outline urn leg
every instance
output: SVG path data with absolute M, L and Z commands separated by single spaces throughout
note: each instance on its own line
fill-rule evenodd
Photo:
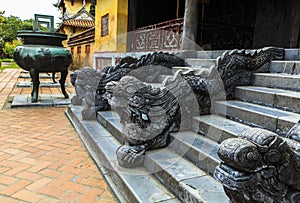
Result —
M 59 80 L 61 87 L 62 92 L 65 98 L 65 99 L 69 98 L 68 94 L 66 92 L 65 87 L 65 83 L 68 72 L 67 68 L 66 70 L 61 72 L 61 79 Z
M 38 97 L 39 85 L 40 84 L 39 79 L 39 73 L 36 69 L 32 68 L 30 71 L 30 75 L 32 80 L 33 85 L 33 89 L 31 94 L 32 98 L 31 101 L 34 103 L 38 101 Z
M 57 83 L 55 79 L 55 72 L 52 72 L 52 77 L 53 83 Z

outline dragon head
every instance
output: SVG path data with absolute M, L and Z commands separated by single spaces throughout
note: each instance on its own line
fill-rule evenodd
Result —
M 136 92 L 140 89 L 146 86 L 146 84 L 132 76 L 124 76 L 118 81 L 112 81 L 106 84 L 105 88 L 106 90 L 106 94 L 105 92 L 106 98 L 107 98 L 110 105 L 118 107 L 127 107 L 129 103 L 129 100 L 135 92 Z

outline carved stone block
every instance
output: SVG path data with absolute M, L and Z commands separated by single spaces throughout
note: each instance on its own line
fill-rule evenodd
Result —
M 71 99 L 71 103 L 74 105 L 81 105 L 83 106 L 82 111 L 82 116 L 84 120 L 92 120 L 96 119 L 95 100 L 96 91 L 100 78 L 100 73 L 90 67 L 85 67 L 80 70 L 74 72 L 74 73 L 71 77 L 71 81 L 75 88 L 76 95 Z
M 300 160 L 299 151 L 300 147 L 299 138 L 300 130 L 298 122 L 290 131 L 287 135 L 287 138 L 283 138 L 272 132 L 263 129 L 255 128 L 246 131 L 237 138 L 228 139 L 222 142 L 219 149 L 218 154 L 222 161 L 221 165 L 217 167 L 214 175 L 223 185 L 226 193 L 233 203 L 240 203 L 265 202 L 269 203 L 278 202 L 295 203 L 300 201 Z

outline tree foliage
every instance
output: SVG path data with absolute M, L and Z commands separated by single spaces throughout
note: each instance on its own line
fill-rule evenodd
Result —
M 0 11 L 0 58 L 9 57 L 11 56 L 9 50 L 11 50 L 13 45 L 17 44 L 15 40 L 17 40 L 17 32 L 21 30 L 32 30 L 33 28 L 33 19 L 26 20 L 22 21 L 19 17 L 13 16 L 6 17 L 3 15 L 5 11 Z
M 8 58 L 12 57 L 11 52 L 14 48 L 14 46 L 16 47 L 19 43 L 17 39 L 17 32 L 23 30 L 33 30 L 33 19 L 23 20 L 16 16 L 10 16 L 8 17 L 4 16 L 5 11 L 0 11 L 0 58 Z M 42 31 L 47 31 L 47 28 L 42 26 L 43 25 L 39 25 L 39 29 Z
M 11 42 L 5 42 L 5 44 L 3 50 L 4 54 L 9 58 L 13 58 L 13 54 L 14 50 L 17 46 L 22 44 L 22 41 L 17 39 L 16 39 Z

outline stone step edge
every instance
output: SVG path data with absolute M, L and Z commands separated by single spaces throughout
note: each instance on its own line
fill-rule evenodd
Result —
M 186 165 L 190 165 L 194 171 L 199 171 L 199 174 L 209 173 L 205 179 L 213 185 L 218 185 L 218 182 L 212 176 L 214 172 L 216 166 L 221 162 L 215 158 L 211 157 L 207 152 L 202 151 L 191 144 L 181 142 L 179 133 L 173 133 L 171 136 L 172 141 L 168 147 L 160 149 L 148 151 L 146 154 L 148 155 L 145 162 L 145 167 L 156 175 L 161 182 L 167 184 L 166 187 L 170 189 L 174 194 L 179 194 L 179 198 L 184 201 L 183 198 L 186 196 L 195 200 L 194 199 L 200 196 L 195 194 L 188 191 L 192 191 L 190 187 L 182 182 L 176 182 L 176 184 L 169 179 L 169 178 L 174 176 L 168 169 L 159 171 L 158 172 L 152 167 L 157 168 L 161 164 L 159 160 L 151 157 L 157 155 L 161 152 L 167 154 L 170 150 L 174 150 L 176 152 L 176 156 L 177 164 Z M 109 133 L 117 139 L 122 141 L 122 138 L 118 138 L 118 136 L 121 136 L 121 127 L 115 124 L 119 121 L 118 113 L 107 111 L 105 112 L 98 112 L 98 120 L 101 125 L 107 126 Z M 209 169 L 200 169 L 199 164 L 204 162 L 208 162 L 207 164 Z M 184 158 L 180 161 L 181 157 L 185 157 L 185 152 L 188 157 L 193 157 L 192 160 L 187 160 Z M 212 144 L 215 152 L 218 145 L 216 144 Z M 200 188 L 194 190 L 202 191 L 206 189 Z M 190 132 L 194 137 L 197 133 Z M 203 159 L 199 161 L 196 160 L 202 157 Z M 181 168 L 181 170 L 189 170 L 187 169 Z M 194 163 L 197 162 L 198 162 L 195 167 Z M 188 181 L 187 177 L 184 181 Z M 176 188 L 180 188 L 177 192 Z M 203 136 L 197 135 L 201 138 Z M 190 155 L 192 154 L 198 154 L 196 155 Z M 224 194 L 222 197 L 225 198 Z M 181 147 L 176 146 L 181 145 Z M 181 148 L 183 151 L 180 151 Z M 176 151 L 179 150 L 180 152 Z
M 231 120 L 223 116 L 211 114 L 209 115 L 205 115 L 197 116 L 193 118 L 193 128 L 195 132 L 205 135 L 205 137 L 215 142 L 220 144 L 223 141 L 229 138 L 233 138 L 237 137 L 242 133 L 247 130 L 251 128 L 250 126 Z
M 211 176 L 206 173 L 195 166 L 187 160 L 178 155 L 175 151 L 169 148 L 164 148 L 163 150 L 159 149 L 150 151 L 148 153 L 145 161 L 145 165 L 162 183 L 167 184 L 167 186 L 173 193 L 178 195 L 178 196 L 182 202 L 205 202 L 209 203 L 213 200 L 219 202 L 228 202 L 228 199 L 223 189 L 221 184 L 215 179 Z M 201 185 L 204 180 L 207 187 Z
M 254 73 L 253 76 L 253 86 L 264 87 L 275 88 L 280 89 L 293 91 L 298 92 L 300 92 L 300 75 L 295 75 L 284 73 Z
M 216 166 L 221 162 L 217 157 L 216 153 L 212 156 L 210 155 L 211 151 L 205 148 L 207 145 L 202 149 L 192 144 L 197 139 L 198 141 L 209 142 L 208 144 L 212 147 L 215 152 L 218 144 L 208 139 L 203 136 L 190 131 L 184 131 L 186 132 L 171 133 L 171 141 L 168 147 L 174 149 L 178 154 L 183 156 L 193 163 L 202 170 L 212 175 Z M 98 112 L 98 120 L 103 126 L 107 126 L 107 130 L 116 138 L 114 139 L 120 140 L 120 142 L 125 143 L 122 139 L 121 126 L 115 125 L 119 120 L 118 114 L 114 112 L 110 112 L 110 116 L 108 112 Z M 184 133 L 190 133 L 190 135 L 186 135 L 186 139 L 184 140 L 181 134 Z M 199 160 L 198 157 L 203 157 L 203 159 Z M 114 119 L 111 118 L 114 117 Z
M 271 61 L 271 62 L 269 70 L 272 73 L 285 73 L 294 75 L 295 74 L 300 74 L 300 62 L 299 60 L 291 61 L 277 60 L 273 60 L 275 61 Z
M 220 160 L 218 157 L 217 152 L 219 145 L 208 139 L 203 136 L 191 131 L 185 131 L 183 132 L 171 133 L 171 142 L 168 147 L 174 150 L 179 155 L 184 157 L 203 171 L 207 173 L 212 176 L 214 172 L 216 167 L 220 164 Z M 197 145 L 200 140 L 201 144 Z
M 134 190 L 126 180 L 122 176 L 122 174 L 118 174 L 116 171 L 112 171 L 106 168 L 113 167 L 108 159 L 106 160 L 101 160 L 96 152 L 97 149 L 95 139 L 93 143 L 89 143 L 88 139 L 92 139 L 91 137 L 87 138 L 83 135 L 88 135 L 90 136 L 88 131 L 82 122 L 80 113 L 81 112 L 77 109 L 82 107 L 78 106 L 76 107 L 70 104 L 68 108 L 65 113 L 65 114 L 73 126 L 77 133 L 93 160 L 94 160 L 100 171 L 103 175 L 108 184 L 120 202 L 129 202 L 127 203 L 135 202 L 139 202 L 143 203 L 145 201 L 139 201 L 139 197 L 137 197 L 133 190 Z M 177 198 L 172 194 L 166 190 L 164 186 L 160 185 L 159 191 L 164 190 L 165 195 L 165 199 L 159 201 L 175 202 L 179 202 Z M 103 167 L 103 163 L 110 164 L 106 167 Z M 146 176 L 147 180 L 151 183 L 150 177 Z M 88 122 L 98 122 L 96 121 L 85 121 Z M 160 184 L 157 180 L 154 181 Z M 122 183 L 121 187 L 119 183 Z M 105 156 L 107 155 L 102 155 Z
M 246 102 L 239 101 L 233 100 L 227 101 L 217 101 L 215 104 L 215 112 L 220 114 L 224 116 L 224 112 L 226 112 L 226 117 L 238 122 L 248 125 L 252 127 L 257 127 L 264 128 L 271 131 L 275 132 L 281 135 L 285 135 L 292 126 L 297 123 L 300 118 L 300 114 L 298 114 L 291 112 L 284 111 L 277 109 L 250 103 Z M 256 123 L 257 119 L 251 121 L 250 114 L 260 116 L 261 118 L 268 119 L 267 125 L 263 125 Z M 275 115 L 268 114 L 259 110 L 259 108 L 263 109 L 266 111 L 273 112 Z M 238 117 L 234 114 L 241 115 L 241 111 L 244 118 L 247 114 L 248 115 L 246 119 Z M 244 107 L 246 106 L 256 108 L 255 110 L 250 109 Z M 274 123 L 270 123 L 270 119 L 272 119 Z M 277 114 L 281 114 L 280 116 Z
M 297 105 L 295 100 L 299 100 L 300 103 L 300 93 L 295 91 L 287 90 L 283 89 L 266 87 L 254 86 L 238 86 L 235 90 L 235 94 L 237 99 L 241 101 L 247 102 L 264 106 L 271 107 L 281 110 L 298 113 L 300 112 L 300 106 Z M 259 97 L 257 99 L 253 98 L 251 100 L 249 96 L 253 93 L 255 94 Z M 285 102 L 288 101 L 290 102 Z M 290 104 L 293 103 L 295 104 Z
M 226 50 L 222 50 L 206 51 L 202 50 L 204 51 L 197 51 L 197 58 L 208 58 L 213 59 L 217 58 L 217 57 L 222 55 Z M 294 60 L 299 60 L 300 58 L 300 49 L 287 48 L 286 50 L 285 48 L 285 60 L 289 61 Z M 255 49 L 246 49 L 249 50 L 257 50 Z M 229 50 L 230 51 L 233 49 Z M 263 48 L 262 46 L 261 48 Z

